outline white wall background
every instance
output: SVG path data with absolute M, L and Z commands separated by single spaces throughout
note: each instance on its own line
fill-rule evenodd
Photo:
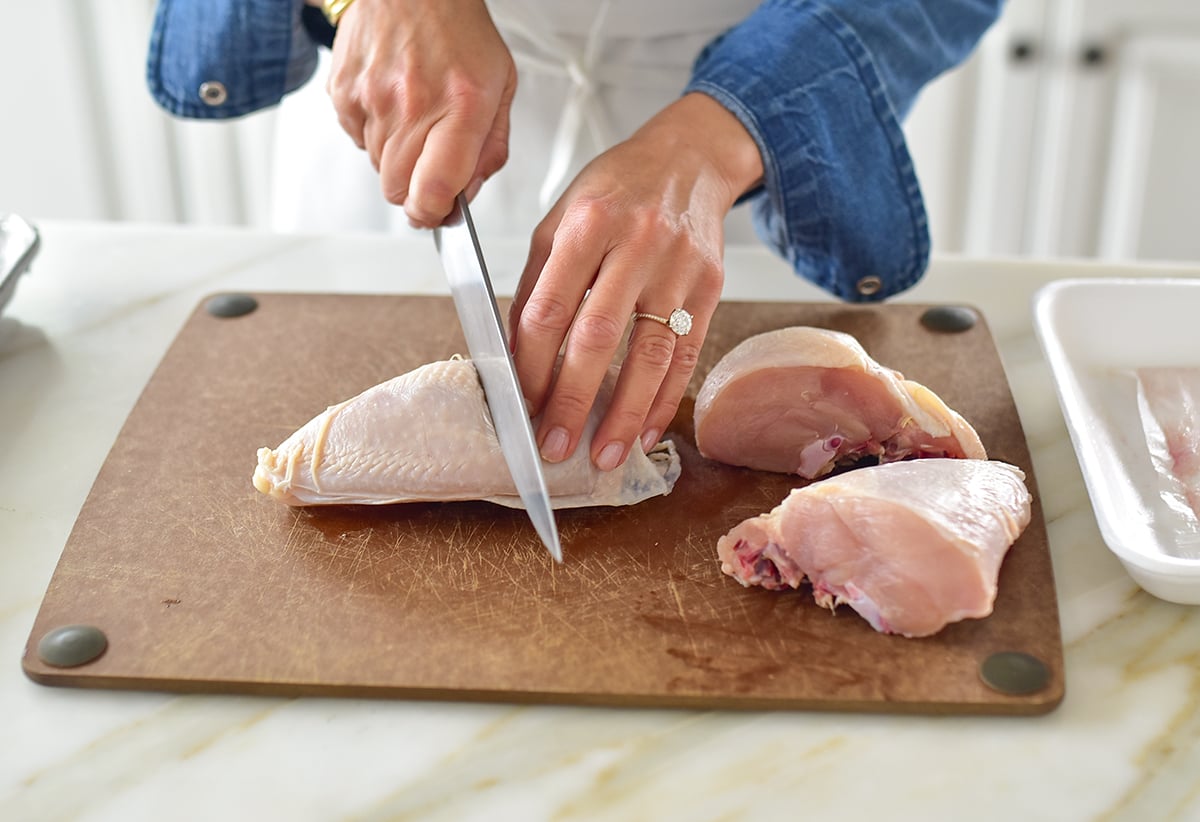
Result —
M 120 220 L 209 224 L 262 225 L 266 214 L 266 161 L 273 117 L 269 112 L 226 125 L 173 119 L 156 107 L 145 88 L 145 61 L 154 0 L 38 0 L 34 2 L 0 0 L 7 37 L 0 55 L 0 88 L 0 212 L 18 212 L 30 219 Z
M 1200 4 L 1193 0 L 1010 0 L 1003 17 L 968 63 L 927 89 L 906 126 L 926 196 L 936 250 L 982 254 L 1200 260 L 1200 220 L 1195 200 L 1200 181 Z M 145 88 L 144 65 L 153 0 L 37 0 L 0 0 L 6 34 L 0 67 L 0 212 L 18 212 L 32 220 L 110 220 L 268 226 L 272 112 L 227 124 L 186 122 L 168 117 L 152 103 Z

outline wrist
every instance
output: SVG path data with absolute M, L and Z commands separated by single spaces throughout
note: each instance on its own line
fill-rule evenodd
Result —
M 764 172 L 761 153 L 754 139 L 737 117 L 712 97 L 701 92 L 689 92 L 666 108 L 661 114 L 674 122 L 676 131 L 689 142 L 699 136 L 695 146 L 706 158 L 725 186 L 730 207 L 744 194 L 762 184 Z

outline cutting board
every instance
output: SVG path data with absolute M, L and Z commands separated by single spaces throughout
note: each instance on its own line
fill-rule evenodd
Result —
M 667 434 L 681 454 L 682 474 L 672 494 L 630 507 L 577 509 L 557 513 L 566 562 L 557 566 L 540 544 L 524 513 L 481 502 L 291 509 L 260 495 L 250 484 L 258 447 L 275 445 L 327 406 L 418 365 L 466 351 L 450 299 L 435 297 L 257 294 L 258 309 L 238 318 L 215 317 L 200 304 L 181 330 L 128 418 L 77 519 L 33 627 L 22 663 L 30 678 L 47 685 L 210 692 L 695 707 L 818 709 L 939 713 L 1039 714 L 1056 707 L 1063 695 L 1062 647 L 1047 536 L 1029 453 L 999 356 L 983 318 L 961 333 L 934 332 L 920 322 L 928 306 L 806 303 L 723 303 L 718 309 L 687 397 Z M 851 332 L 877 360 L 932 388 L 975 425 L 991 457 L 1020 465 L 1034 494 L 1033 519 L 1003 563 L 994 614 L 955 624 L 927 639 L 879 635 L 849 609 L 819 609 L 809 593 L 745 589 L 719 571 L 716 540 L 736 523 L 774 507 L 800 479 L 717 464 L 699 456 L 693 441 L 692 403 L 705 373 L 737 342 L 759 332 L 803 323 Z M 70 624 L 94 626 L 107 637 L 107 650 L 92 662 L 69 668 L 47 665 L 37 648 L 45 634 Z M 1010 696 L 984 684 L 980 667 L 993 653 L 1028 653 L 1044 664 L 1049 681 L 1035 693 Z

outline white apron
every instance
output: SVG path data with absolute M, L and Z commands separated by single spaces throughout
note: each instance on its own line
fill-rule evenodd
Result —
M 692 64 L 704 44 L 752 12 L 758 0 L 490 0 L 489 9 L 514 58 L 519 78 L 512 109 L 509 158 L 504 168 L 484 184 L 471 209 L 482 233 L 526 238 L 581 168 L 598 154 L 627 137 L 670 101 L 677 99 L 689 79 Z M 379 231 L 412 232 L 402 209 L 386 202 L 369 159 L 340 128 L 325 88 L 330 56 L 324 49 L 317 75 L 303 88 L 284 99 L 278 112 L 272 174 L 271 223 L 279 231 Z M 738 208 L 726 220 L 726 239 L 731 242 L 753 241 L 748 209 Z

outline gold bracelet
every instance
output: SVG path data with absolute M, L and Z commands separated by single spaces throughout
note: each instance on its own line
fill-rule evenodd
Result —
M 341 17 L 355 0 L 322 0 L 322 9 L 325 16 L 331 25 L 336 26 Z

